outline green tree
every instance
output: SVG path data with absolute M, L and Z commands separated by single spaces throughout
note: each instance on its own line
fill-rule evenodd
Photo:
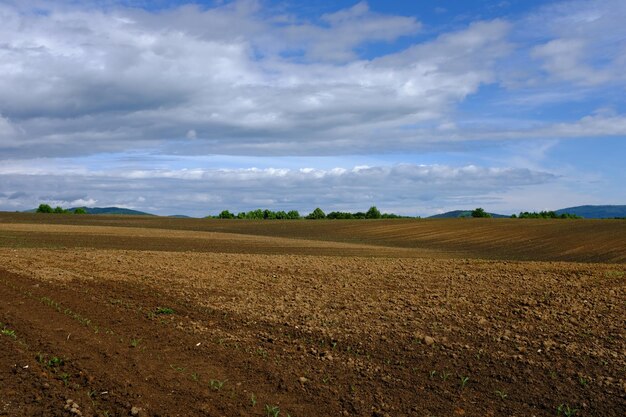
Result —
M 73 213 L 76 214 L 87 214 L 87 212 L 85 208 L 81 207 L 74 209 Z
M 218 216 L 218 218 L 223 219 L 231 219 L 235 218 L 234 214 L 233 214 L 228 210 L 223 210 Z
M 58 207 L 55 207 L 53 212 L 57 214 L 60 214 L 67 213 L 67 210 L 64 209 L 60 206 L 56 206 Z
M 287 213 L 287 218 L 289 219 L 296 220 L 302 218 L 297 210 L 292 210 Z
M 326 216 L 324 212 L 318 207 L 305 218 L 310 219 L 324 219 Z
M 346 212 L 345 212 L 334 211 L 327 214 L 327 219 L 336 219 L 340 220 L 353 219 L 354 217 L 352 213 Z
M 47 204 L 40 204 L 36 211 L 38 213 L 53 213 L 53 210 L 51 206 Z
M 246 219 L 262 220 L 264 217 L 264 215 L 263 210 L 259 209 L 251 211 L 250 211 L 246 213 Z
M 273 220 L 276 219 L 276 213 L 268 209 L 264 209 L 266 210 L 263 210 L 263 219 Z
M 366 212 L 365 217 L 367 219 L 380 219 L 382 216 L 380 211 L 374 206 L 373 206 L 369 208 L 370 209 Z
M 486 211 L 482 208 L 477 208 L 471 212 L 471 216 L 475 218 L 488 218 L 492 217 L 489 213 L 485 212 Z

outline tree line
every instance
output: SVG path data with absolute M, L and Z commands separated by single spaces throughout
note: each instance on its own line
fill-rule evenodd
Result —
M 224 210 L 215 216 L 208 216 L 205 218 L 228 219 L 265 220 L 291 220 L 308 219 L 312 220 L 323 219 L 338 220 L 373 219 L 420 218 L 419 216 L 415 217 L 402 216 L 391 213 L 381 213 L 377 206 L 372 206 L 365 212 L 349 212 L 333 211 L 326 214 L 320 207 L 316 208 L 306 216 L 302 216 L 297 210 L 285 211 L 274 211 L 267 209 L 258 209 L 245 212 L 233 213 L 228 210 Z M 552 211 L 528 212 L 519 212 L 519 215 L 513 214 L 510 218 L 531 219 L 580 219 L 584 217 L 568 213 L 558 214 Z M 73 214 L 88 214 L 87 210 L 81 207 L 70 210 L 58 206 L 54 208 L 47 204 L 40 204 L 36 211 L 38 213 Z M 470 216 L 476 218 L 490 218 L 493 216 L 480 207 L 470 211 Z
M 37 213 L 43 213 L 66 214 L 87 214 L 87 211 L 83 208 L 78 208 L 71 210 L 65 209 L 59 206 L 53 208 L 47 204 L 40 204 L 36 210 Z
M 584 217 L 573 214 L 567 213 L 558 214 L 553 211 L 541 211 L 539 212 L 521 212 L 517 215 L 513 214 L 510 218 L 533 219 L 580 219 Z
M 278 219 L 290 220 L 307 219 L 311 220 L 324 219 L 381 219 L 404 218 L 405 217 L 390 213 L 381 213 L 377 206 L 371 206 L 367 212 L 354 212 L 356 213 L 334 211 L 327 214 L 320 208 L 315 208 L 312 212 L 305 216 L 301 216 L 297 210 L 292 210 L 287 212 L 283 211 L 274 211 L 267 209 L 258 209 L 246 212 L 233 213 L 228 210 L 224 210 L 216 216 L 208 216 L 208 218 L 229 219 L 269 220 Z

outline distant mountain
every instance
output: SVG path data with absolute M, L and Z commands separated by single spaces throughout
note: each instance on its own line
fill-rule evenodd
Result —
M 427 218 L 454 218 L 471 217 L 472 210 L 456 210 L 450 211 L 445 213 L 434 215 Z M 494 218 L 507 218 L 511 216 L 492 213 L 488 213 Z
M 95 207 L 92 208 L 88 207 L 80 207 L 86 210 L 88 214 L 118 215 L 142 215 L 153 216 L 153 214 L 148 213 L 130 209 L 115 207 L 103 207 L 105 208 Z M 69 209 L 70 211 L 74 211 L 77 207 Z
M 626 205 L 586 205 L 582 206 L 578 206 L 561 209 L 554 211 L 558 214 L 562 214 L 566 213 L 573 214 L 590 219 L 597 218 L 595 219 L 622 217 L 626 217 Z
M 183 215 L 170 215 L 166 217 L 177 218 L 192 218 L 191 216 Z

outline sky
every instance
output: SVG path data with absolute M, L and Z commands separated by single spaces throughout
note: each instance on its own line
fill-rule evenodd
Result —
M 362 1 L 248 0 L 229 1 L 135 0 L 0 0 L 0 211 L 30 210 L 42 203 L 65 207 L 125 207 L 162 215 L 184 214 L 197 217 L 262 208 L 308 213 L 316 207 L 329 211 L 364 211 L 375 204 L 381 211 L 413 216 L 426 216 L 456 209 L 482 208 L 501 214 L 554 209 L 585 204 L 626 204 L 626 2 L 622 0 L 549 1 L 515 0 Z

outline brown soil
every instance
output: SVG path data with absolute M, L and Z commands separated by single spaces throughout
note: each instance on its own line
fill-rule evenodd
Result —
M 189 219 L 145 216 L 51 215 L 0 212 L 0 237 L 15 247 L 95 247 L 100 248 L 229 252 L 240 253 L 283 253 L 341 255 L 366 254 L 376 256 L 381 249 L 352 253 L 346 248 L 339 251 L 318 242 L 333 242 L 382 247 L 410 249 L 413 255 L 402 252 L 402 256 L 437 256 L 441 253 L 446 257 L 512 260 L 529 260 L 626 263 L 626 220 L 553 220 L 531 219 L 424 219 L 307 221 L 260 221 Z M 169 237 L 154 235 L 145 237 L 149 229 L 181 231 L 224 233 L 228 236 L 247 235 L 257 240 L 262 237 L 306 240 L 316 242 L 304 245 L 278 244 L 249 245 L 242 249 L 227 242 L 209 241 L 178 235 L 177 245 L 168 244 Z M 22 224 L 91 226 L 143 229 L 132 233 L 132 240 L 111 234 L 103 238 L 94 231 L 92 236 L 76 235 L 68 230 L 68 236 L 59 238 L 58 234 L 46 234 L 40 229 L 34 241 L 31 232 L 3 230 L 3 225 Z
M 623 255 L 613 251 L 606 263 L 593 263 L 584 255 L 594 251 L 594 242 L 610 237 L 615 247 L 624 248 L 626 234 L 614 235 L 600 222 L 573 222 L 569 236 L 557 222 L 542 222 L 544 229 L 561 230 L 563 242 L 579 240 L 567 256 L 578 255 L 583 262 L 515 261 L 522 232 L 511 222 L 433 222 L 428 228 L 441 228 L 442 237 L 416 235 L 417 225 L 369 222 L 340 224 L 322 240 L 301 234 L 314 223 L 324 230 L 329 222 L 274 222 L 261 234 L 257 222 L 222 226 L 248 228 L 235 234 L 208 228 L 192 231 L 189 222 L 133 220 L 88 216 L 59 227 L 58 216 L 21 216 L 0 214 L 0 416 L 108 416 L 268 416 L 275 405 L 282 416 L 559 416 L 624 416 L 626 412 L 626 276 Z M 479 249 L 458 250 L 451 229 L 475 229 L 477 235 L 499 227 L 492 247 L 498 246 L 497 260 L 483 260 Z M 434 241 L 425 247 L 406 242 Z M 608 222 L 616 230 L 624 223 Z M 477 259 L 461 258 L 468 253 Z

